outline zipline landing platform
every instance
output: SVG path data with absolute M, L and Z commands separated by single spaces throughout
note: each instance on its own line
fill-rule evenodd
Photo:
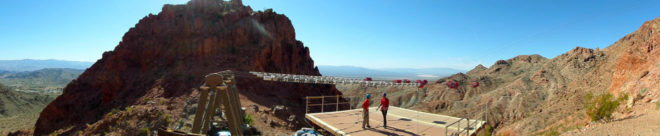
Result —
M 357 109 L 333 112 L 315 113 L 306 114 L 306 118 L 318 126 L 335 135 L 369 136 L 386 135 L 426 135 L 439 136 L 455 134 L 466 135 L 473 135 L 478 129 L 482 127 L 485 122 L 480 120 L 476 120 L 460 118 L 417 111 L 396 107 L 390 106 L 387 115 L 387 128 L 383 128 L 383 119 L 381 111 L 376 111 L 376 107 L 371 107 L 369 110 L 369 121 L 372 128 L 362 129 L 362 109 Z

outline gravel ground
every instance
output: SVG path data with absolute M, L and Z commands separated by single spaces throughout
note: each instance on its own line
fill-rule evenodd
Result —
M 574 136 L 616 136 L 660 136 L 660 110 L 656 109 L 655 104 L 650 103 L 642 106 L 636 106 L 634 109 L 632 114 L 624 117 L 618 118 L 611 122 L 607 123 L 599 123 L 591 124 L 581 129 L 568 132 L 561 135 Z

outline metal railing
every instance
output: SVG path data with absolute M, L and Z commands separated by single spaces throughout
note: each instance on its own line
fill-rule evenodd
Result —
M 417 83 L 413 82 L 409 83 L 397 83 L 390 81 L 380 80 L 366 81 L 363 79 L 349 78 L 326 76 L 320 76 L 302 75 L 286 74 L 278 73 L 256 72 L 251 71 L 250 74 L 254 75 L 266 81 L 287 82 L 299 83 L 320 84 L 353 84 L 369 86 L 398 86 L 417 87 L 421 85 L 421 83 Z
M 321 112 L 325 112 L 325 109 L 326 105 L 334 105 L 335 109 L 335 111 L 339 111 L 340 104 L 341 105 L 348 105 L 349 109 L 352 109 L 352 105 L 351 105 L 350 101 L 341 102 L 345 99 L 342 98 L 342 95 L 333 95 L 331 96 L 306 96 L 305 99 L 306 103 L 305 108 L 306 114 L 309 113 L 311 108 L 309 107 L 321 107 Z M 321 100 L 320 104 L 316 103 L 312 103 L 314 99 L 315 100 L 319 100 L 320 99 Z M 334 104 L 333 102 L 326 102 L 326 100 L 334 100 Z
M 445 136 L 449 135 L 447 134 L 449 129 L 452 125 L 457 125 L 457 127 L 455 127 L 459 130 L 455 133 L 456 134 L 452 133 L 452 136 L 455 135 L 459 135 L 465 131 L 466 133 L 466 135 L 470 135 L 470 132 L 469 132 L 471 128 L 470 123 L 470 119 L 468 118 L 460 118 L 460 119 L 446 126 L 445 127 Z M 467 122 L 467 123 L 466 127 L 462 128 L 460 123 L 462 120 L 466 120 Z

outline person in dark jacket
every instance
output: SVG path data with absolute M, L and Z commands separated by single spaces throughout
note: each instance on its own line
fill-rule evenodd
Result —
M 388 127 L 387 126 L 387 121 L 386 116 L 389 105 L 389 100 L 386 96 L 388 95 L 385 93 L 383 93 L 383 98 L 382 96 L 381 102 L 377 109 L 375 110 L 379 110 L 380 109 L 383 115 L 384 128 Z

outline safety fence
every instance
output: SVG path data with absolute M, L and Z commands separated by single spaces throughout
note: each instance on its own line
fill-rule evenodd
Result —
M 466 134 L 464 135 L 469 135 L 471 134 L 470 131 L 476 132 L 475 127 L 479 123 L 476 121 L 473 122 L 475 123 L 470 124 L 470 119 L 468 118 L 460 118 L 460 119 L 456 121 L 445 126 L 445 130 L 447 130 L 452 126 L 456 125 L 457 131 L 449 135 L 453 136 L 456 135 L 460 135 L 464 133 Z M 445 131 L 445 136 L 448 136 L 448 132 L 450 131 Z M 464 120 L 466 124 L 464 126 L 466 127 L 462 127 L 461 124 L 465 124 L 463 122 Z
M 307 115 L 307 113 L 326 112 L 333 111 L 350 110 L 354 108 L 353 106 L 355 102 L 352 101 L 354 101 L 353 96 L 334 95 L 330 95 L 328 96 L 307 96 L 303 99 L 305 99 L 305 110 Z

